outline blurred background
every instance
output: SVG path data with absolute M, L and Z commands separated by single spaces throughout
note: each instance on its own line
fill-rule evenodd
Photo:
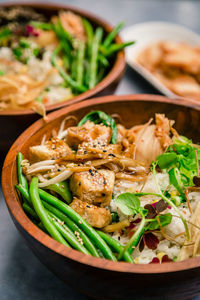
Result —
M 79 299 L 88 299 L 86 296 L 82 295 L 65 285 L 52 274 L 44 267 L 27 247 L 11 221 L 1 192 L 0 197 L 0 299 L 3 300 L 35 300 L 46 299 L 50 300 Z M 85 9 L 94 13 L 108 21 L 114 26 L 121 21 L 125 21 L 125 26 L 129 26 L 133 24 L 150 21 L 166 21 L 183 25 L 200 34 L 200 21 L 199 17 L 200 7 L 200 1 L 196 0 L 99 0 L 60 0 L 55 2 L 68 4 Z M 151 86 L 131 69 L 127 68 L 124 76 L 116 92 L 117 94 L 148 93 L 156 94 L 160 93 Z M 200 299 L 197 295 L 195 300 Z M 84 275 L 80 274 L 80 279 Z M 34 1 L 38 3 L 43 1 Z M 6 3 L 11 2 L 7 0 Z M 4 2 L 0 0 L 0 3 Z

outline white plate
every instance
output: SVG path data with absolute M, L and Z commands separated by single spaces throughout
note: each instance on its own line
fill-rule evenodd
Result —
M 147 22 L 143 23 L 140 23 L 126 28 L 121 32 L 121 36 L 124 41 L 128 41 L 135 40 L 136 42 L 135 44 L 126 48 L 126 60 L 129 66 L 135 70 L 141 75 L 163 94 L 169 97 L 173 98 L 177 96 L 166 87 L 153 75 L 145 68 L 138 63 L 137 63 L 136 59 L 140 51 L 145 48 L 152 43 L 164 40 L 168 40 L 176 42 L 184 42 L 194 46 L 200 46 L 200 36 L 194 32 L 182 26 L 176 24 L 165 22 Z

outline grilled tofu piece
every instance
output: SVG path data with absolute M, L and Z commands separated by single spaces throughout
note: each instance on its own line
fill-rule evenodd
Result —
M 52 138 L 44 143 L 43 145 L 34 146 L 30 147 L 30 159 L 31 163 L 40 161 L 45 160 L 53 159 L 57 159 L 63 156 L 65 156 L 73 153 L 73 152 L 67 144 L 62 140 L 56 138 Z
M 112 198 L 113 186 L 114 188 L 115 175 L 113 171 L 100 169 L 101 170 L 93 170 L 91 169 L 88 171 L 76 173 L 73 174 L 70 179 L 70 188 L 74 196 L 78 197 L 78 198 L 91 204 L 99 204 L 103 207 L 109 204 Z
M 101 228 L 102 228 L 108 225 L 111 221 L 111 214 L 109 210 L 105 208 L 98 207 L 94 205 L 82 201 L 76 198 L 75 197 L 73 201 L 70 205 L 72 209 L 73 209 L 87 221 L 92 227 Z
M 95 141 L 91 141 L 93 142 L 84 142 L 78 146 L 77 154 L 83 155 L 84 154 L 88 154 L 92 153 L 93 154 L 97 154 L 97 157 L 102 157 L 102 156 L 98 154 L 102 154 L 103 156 L 107 156 L 110 154 L 121 155 L 122 148 L 120 144 L 111 144 L 107 145 L 98 143 Z
M 72 127 L 68 128 L 68 133 L 66 139 L 67 144 L 74 148 L 78 149 L 78 145 L 84 142 L 90 142 L 96 140 L 97 143 L 103 144 L 107 145 L 110 141 L 112 133 L 112 129 L 101 124 L 94 124 L 93 122 L 87 121 L 86 123 L 79 127 Z

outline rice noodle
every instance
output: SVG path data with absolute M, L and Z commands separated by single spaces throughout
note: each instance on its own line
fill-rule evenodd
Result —
M 58 134 L 57 138 L 60 139 L 62 139 L 66 137 L 68 132 L 68 129 L 67 129 L 63 131 L 59 134 Z
M 28 169 L 28 170 L 32 170 L 39 167 L 45 166 L 54 165 L 56 161 L 54 160 L 44 160 L 39 162 L 38 162 L 31 165 Z
M 134 182 L 144 181 L 144 180 L 147 176 L 146 174 L 142 176 L 143 175 L 138 176 L 140 175 L 132 175 L 120 172 L 118 173 L 116 173 L 116 179 L 120 179 Z
M 70 171 L 70 170 L 66 170 L 64 171 L 58 175 L 53 178 L 49 180 L 47 180 L 44 182 L 38 184 L 38 186 L 42 188 L 52 184 L 55 184 L 61 181 L 63 181 L 67 179 L 71 176 L 73 172 Z
M 52 166 L 40 166 L 42 167 L 38 167 L 32 170 L 28 169 L 30 170 L 27 170 L 27 174 L 30 175 L 32 175 L 38 173 L 45 172 L 49 170 L 52 170 Z
M 64 129 L 66 122 L 67 121 L 72 119 L 75 120 L 76 124 L 78 120 L 75 116 L 71 115 L 69 116 L 66 117 L 66 119 L 65 117 L 61 123 L 58 133 L 57 138 L 59 139 L 63 139 L 63 136 L 64 138 L 67 134 L 67 128 L 65 131 Z
M 42 145 L 44 145 L 46 140 L 46 135 L 45 133 L 42 139 L 41 144 Z

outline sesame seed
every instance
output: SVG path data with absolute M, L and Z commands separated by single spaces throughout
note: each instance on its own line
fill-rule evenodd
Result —
M 94 177 L 94 174 L 90 168 L 89 171 L 92 177 L 93 175 Z

